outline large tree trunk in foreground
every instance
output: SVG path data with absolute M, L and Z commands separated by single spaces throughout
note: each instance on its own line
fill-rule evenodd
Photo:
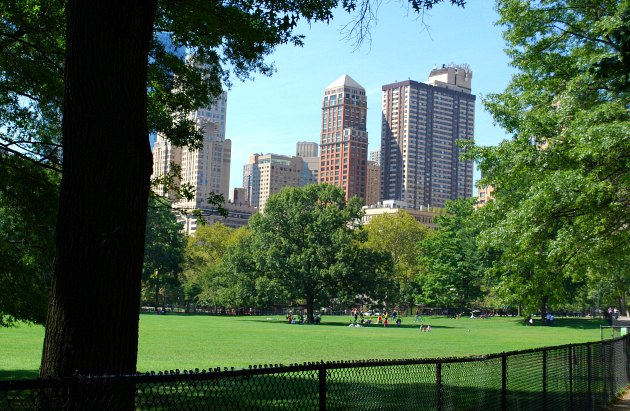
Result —
M 41 370 L 41 377 L 60 377 L 80 373 L 133 373 L 136 369 L 139 303 L 147 202 L 151 169 L 151 154 L 148 140 L 146 88 L 148 53 L 156 7 L 156 0 L 130 1 L 77 1 L 67 3 L 67 45 L 63 123 L 63 170 L 56 238 L 57 248 Z

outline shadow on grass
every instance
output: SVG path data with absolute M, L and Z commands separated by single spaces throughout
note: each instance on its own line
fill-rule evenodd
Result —
M 269 320 L 262 318 L 251 317 L 253 318 L 246 319 L 245 321 L 268 323 L 283 323 L 288 326 L 307 327 L 313 326 L 324 327 L 348 327 L 353 323 L 349 321 L 345 322 L 336 321 L 334 322 L 327 322 L 325 318 L 323 318 L 321 324 L 289 324 L 286 320 L 282 319 L 281 321 L 277 319 Z M 419 329 L 420 323 L 416 323 L 409 321 L 398 326 L 393 322 L 389 322 L 388 329 L 409 328 Z M 383 324 L 371 324 L 369 325 L 363 325 L 362 328 L 385 328 Z M 458 328 L 441 325 L 431 326 L 432 329 L 445 329 Z M 431 322 L 425 322 L 421 324 L 425 327 Z
M 568 318 L 556 318 L 553 325 L 550 327 L 559 328 L 569 328 L 585 330 L 594 329 L 599 329 L 601 325 L 606 326 L 610 324 L 601 319 Z M 544 321 L 539 318 L 535 318 L 534 327 L 545 326 Z M 523 326 L 526 326 L 524 319 L 521 322 Z
M 0 370 L 0 380 L 16 380 L 31 379 L 38 378 L 39 374 L 39 370 Z

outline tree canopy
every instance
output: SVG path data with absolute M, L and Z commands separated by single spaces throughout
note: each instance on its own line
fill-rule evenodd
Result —
M 437 217 L 438 229 L 435 234 L 423 240 L 421 244 L 423 254 L 418 256 L 425 266 L 425 271 L 417 276 L 417 280 L 420 286 L 420 291 L 417 296 L 418 303 L 434 306 L 454 308 L 465 308 L 478 303 L 482 294 L 483 278 L 489 262 L 488 256 L 481 252 L 477 244 L 478 226 L 471 199 L 461 199 L 445 203 L 445 214 Z
M 258 277 L 267 278 L 287 292 L 294 301 L 302 301 L 306 308 L 309 321 L 314 321 L 315 309 L 321 308 L 317 304 L 326 304 L 333 298 L 368 294 L 391 270 L 391 260 L 389 254 L 358 246 L 367 239 L 360 227 L 362 212 L 360 199 L 352 198 L 346 204 L 345 195 L 339 187 L 327 184 L 317 184 L 301 188 L 287 187 L 269 198 L 263 213 L 252 216 L 250 226 L 252 233 L 248 247 L 250 258 L 241 258 L 236 268 L 242 273 L 253 273 Z
M 412 306 L 415 302 L 415 298 L 419 291 L 418 277 L 425 271 L 424 267 L 419 258 L 424 253 L 420 243 L 433 234 L 431 229 L 419 222 L 403 209 L 398 212 L 374 217 L 364 228 L 368 235 L 368 239 L 365 245 L 370 248 L 388 253 L 392 256 L 393 266 L 392 273 L 388 276 L 391 284 L 385 297 L 388 303 Z
M 62 169 L 56 224 L 56 246 L 41 375 L 53 377 L 76 373 L 135 372 L 138 319 L 129 313 L 137 312 L 139 304 L 151 159 L 147 133 L 158 130 L 178 145 L 199 146 L 201 138 L 185 114 L 208 103 L 219 93 L 231 73 L 243 78 L 253 71 L 270 74 L 273 68 L 263 60 L 277 45 L 304 41 L 292 32 L 299 20 L 329 21 L 337 5 L 349 12 L 358 9 L 359 16 L 369 2 L 357 0 L 329 0 L 282 2 L 271 0 L 210 2 L 197 0 L 181 3 L 153 0 L 130 2 L 119 0 L 88 3 L 72 0 L 66 2 L 17 0 L 0 3 L 0 73 L 1 165 L 5 173 L 13 155 L 52 170 Z M 185 46 L 190 52 L 190 65 L 158 39 L 158 32 L 168 36 L 175 47 Z M 408 0 L 416 12 L 429 8 L 443 0 Z M 452 4 L 463 5 L 463 0 L 451 0 Z M 87 319 L 84 312 L 98 313 Z M 359 18 L 359 29 L 366 20 Z
M 186 242 L 186 236 L 182 232 L 182 225 L 177 222 L 176 215 L 172 212 L 170 204 L 161 202 L 152 197 L 149 202 L 145 243 L 143 274 L 143 292 L 145 301 L 152 301 L 157 311 L 162 296 L 162 303 L 164 307 L 167 293 L 178 294 L 179 288 L 179 276 L 183 268 L 184 254 L 184 249 Z
M 497 5 L 512 64 L 518 71 L 504 92 L 488 96 L 484 102 L 496 122 L 514 136 L 496 147 L 480 147 L 469 152 L 478 160 L 483 176 L 481 183 L 495 186 L 493 206 L 483 210 L 488 224 L 481 235 L 482 244 L 504 250 L 495 270 L 505 284 L 511 283 L 508 293 L 530 301 L 535 297 L 543 313 L 547 303 L 564 301 L 575 288 L 587 281 L 609 277 L 612 272 L 627 278 L 628 267 L 630 208 L 630 112 L 630 2 L 616 0 L 594 1 L 584 0 L 533 2 L 521 0 L 499 0 Z M 627 282 L 619 293 L 628 294 Z

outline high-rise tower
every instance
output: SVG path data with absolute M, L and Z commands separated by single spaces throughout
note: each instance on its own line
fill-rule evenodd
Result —
M 417 209 L 423 206 L 443 207 L 446 200 L 472 196 L 473 165 L 471 160 L 459 161 L 460 152 L 455 140 L 463 139 L 474 140 L 474 114 L 475 96 L 471 94 L 472 71 L 466 66 L 448 65 L 431 71 L 428 82 L 424 83 L 408 80 L 383 86 L 381 146 L 381 196 L 383 200 L 400 200 L 406 202 L 408 207 Z
M 198 128 L 203 133 L 203 147 L 198 150 L 191 150 L 186 147 L 176 147 L 171 142 L 167 141 L 158 134 L 153 150 L 154 163 L 153 168 L 153 177 L 161 176 L 170 172 L 171 162 L 181 167 L 181 177 L 178 182 L 191 186 L 195 189 L 194 197 L 190 200 L 180 199 L 173 204 L 176 208 L 189 209 L 204 209 L 209 207 L 208 198 L 210 193 L 222 194 L 227 201 L 229 188 L 231 153 L 231 140 L 225 139 L 227 96 L 224 92 L 211 106 L 199 109 L 191 114 L 190 118 L 195 121 Z M 169 195 L 173 199 L 172 193 L 157 192 L 162 195 Z
M 365 199 L 366 174 L 368 143 L 368 136 L 366 128 L 367 100 L 365 89 L 348 75 L 343 75 L 325 88 L 322 109 L 322 129 L 320 137 L 320 167 L 318 179 L 319 183 L 329 183 L 339 186 L 344 190 L 347 200 L 354 195 Z

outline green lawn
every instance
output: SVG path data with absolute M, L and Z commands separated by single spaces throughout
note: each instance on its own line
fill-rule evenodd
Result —
M 225 367 L 240 368 L 255 364 L 287 364 L 311 361 L 421 358 L 477 355 L 598 340 L 601 321 L 581 319 L 557 319 L 554 327 L 524 327 L 520 318 L 469 319 L 425 318 L 425 324 L 430 323 L 432 333 L 419 333 L 418 323 L 413 323 L 413 317 L 404 318 L 402 328 L 377 326 L 358 328 L 346 326 L 351 322 L 349 317 L 323 317 L 323 323 L 319 326 L 286 324 L 283 317 L 223 317 L 169 314 L 162 316 L 143 314 L 140 321 L 140 336 L 138 366 L 139 371 Z M 0 379 L 36 377 L 41 355 L 41 346 L 44 332 L 42 327 L 22 325 L 16 328 L 0 329 Z

